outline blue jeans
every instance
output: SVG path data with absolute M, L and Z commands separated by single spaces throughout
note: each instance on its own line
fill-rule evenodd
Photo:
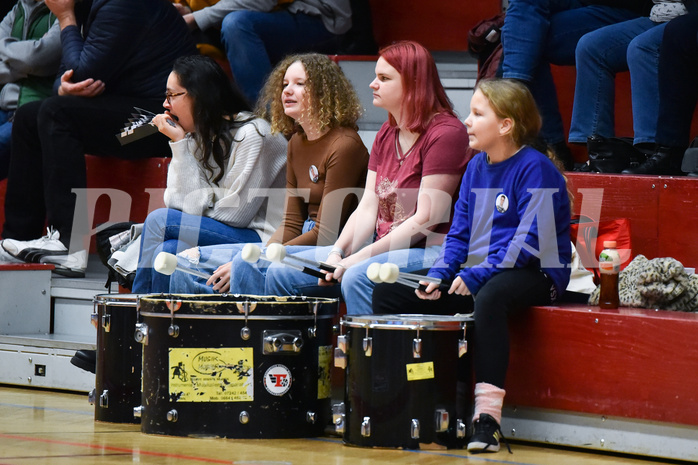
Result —
M 503 77 L 519 79 L 527 82 L 539 108 L 543 122 L 540 134 L 545 141 L 551 144 L 562 142 L 566 139 L 561 116 L 559 111 L 556 91 L 549 64 L 562 65 L 574 65 L 577 42 L 584 34 L 602 27 L 635 18 L 637 14 L 629 10 L 597 5 L 585 6 L 578 0 L 510 0 L 502 33 L 503 57 L 502 67 Z
M 318 286 L 318 279 L 314 277 L 276 263 L 269 267 L 266 278 L 265 295 L 301 295 L 321 297 L 340 297 L 340 292 L 347 306 L 347 315 L 372 314 L 372 293 L 375 283 L 368 279 L 366 272 L 369 265 L 373 263 L 382 263 L 389 262 L 397 264 L 401 271 L 411 272 L 431 266 L 439 256 L 440 246 L 434 246 L 425 249 L 415 248 L 397 250 L 374 256 L 347 269 L 342 278 L 341 286 Z M 295 255 L 312 260 L 325 260 L 332 247 L 312 247 Z M 413 292 L 407 287 L 404 292 Z
M 661 145 L 672 147 L 687 147 L 691 136 L 691 123 L 698 99 L 698 48 L 698 11 L 694 11 L 686 15 L 668 21 L 660 51 L 659 72 L 659 92 L 660 102 L 656 142 Z
M 12 122 L 9 121 L 15 111 L 10 111 L 0 110 L 0 181 L 6 178 L 9 170 L 10 156 L 11 142 Z
M 152 267 L 155 257 L 162 251 L 174 254 L 198 245 L 208 245 L 234 243 L 259 242 L 260 237 L 254 230 L 232 227 L 211 218 L 187 214 L 175 209 L 162 208 L 152 212 L 147 216 L 142 233 L 138 268 L 132 289 L 133 293 L 169 292 L 171 277 L 154 271 Z M 183 274 L 177 270 L 173 276 Z
M 300 13 L 292 14 L 285 10 L 273 12 L 262 12 L 242 10 L 229 13 L 222 22 L 221 36 L 235 81 L 244 94 L 253 105 L 263 85 L 273 66 L 289 53 L 309 51 L 317 45 L 334 37 L 325 27 L 320 17 Z
M 614 106 L 615 100 L 615 77 L 617 73 L 629 70 L 631 79 L 634 138 L 634 143 L 655 143 L 659 102 L 658 89 L 659 85 L 658 74 L 659 50 L 666 23 L 655 23 L 646 16 L 601 28 L 587 34 L 580 40 L 576 50 L 577 72 L 575 95 L 569 138 L 569 142 L 586 143 L 588 136 L 594 134 L 606 137 L 613 137 L 615 126 Z
M 220 266 L 230 263 L 231 268 L 230 277 L 230 293 L 254 295 L 264 295 L 266 273 L 270 263 L 264 260 L 260 260 L 255 263 L 249 263 L 243 260 L 240 253 L 246 244 L 240 243 L 199 247 L 199 260 L 188 260 L 178 256 L 180 264 L 210 275 Z M 205 279 L 184 272 L 176 272 L 171 276 L 169 289 L 170 293 L 205 294 L 214 294 L 212 287 L 207 285 Z M 304 246 L 286 246 L 286 254 L 293 254 L 309 248 Z M 304 222 L 302 234 L 314 228 L 315 222 L 309 219 Z M 264 243 L 256 243 L 261 249 L 264 253 Z

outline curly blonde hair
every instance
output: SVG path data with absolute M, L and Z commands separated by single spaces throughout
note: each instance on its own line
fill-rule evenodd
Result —
M 284 77 L 289 66 L 299 61 L 304 67 L 307 78 L 305 86 L 309 103 L 302 120 L 314 122 L 320 131 L 337 127 L 348 127 L 358 130 L 357 121 L 364 111 L 355 90 L 338 65 L 325 55 L 312 53 L 288 56 L 277 65 L 268 78 L 258 100 L 256 110 L 257 115 L 271 122 L 272 133 L 281 133 L 288 137 L 296 132 L 303 133 L 302 127 L 292 118 L 285 114 L 281 99 Z

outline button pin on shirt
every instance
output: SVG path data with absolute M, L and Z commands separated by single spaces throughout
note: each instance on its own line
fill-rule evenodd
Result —
M 310 179 L 313 183 L 317 183 L 319 179 L 319 172 L 318 168 L 314 165 L 311 165 L 309 169 L 309 175 Z
M 509 200 L 506 195 L 502 193 L 502 194 L 498 195 L 496 199 L 496 208 L 498 212 L 503 213 L 507 211 L 509 206 Z

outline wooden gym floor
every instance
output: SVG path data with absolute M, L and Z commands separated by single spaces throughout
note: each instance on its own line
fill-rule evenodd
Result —
M 417 451 L 361 448 L 346 446 L 336 437 L 284 440 L 273 439 L 263 440 L 200 439 L 141 434 L 139 425 L 94 422 L 94 407 L 89 404 L 85 394 L 21 388 L 0 385 L 0 465 L 76 465 L 99 464 L 111 465 L 124 464 L 171 465 L 197 464 L 274 465 L 366 465 L 401 464 L 438 465 L 471 463 L 484 465 L 503 464 L 532 465 L 649 465 L 663 462 L 632 456 L 622 456 L 540 446 L 528 443 L 513 443 L 513 454 L 507 454 L 505 447 L 497 454 L 470 455 L 464 450 L 421 450 Z

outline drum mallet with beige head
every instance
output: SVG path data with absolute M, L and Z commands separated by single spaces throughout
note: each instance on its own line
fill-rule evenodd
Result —
M 375 262 L 368 266 L 366 273 L 368 278 L 373 282 L 377 284 L 385 282 L 382 278 L 381 280 L 380 272 L 382 264 Z M 398 278 L 390 283 L 396 282 L 403 285 L 416 289 L 419 288 L 419 284 L 420 283 L 403 279 Z
M 263 254 L 259 245 L 253 244 L 246 244 L 241 251 L 241 258 L 248 263 L 255 263 L 260 259 L 275 263 L 281 263 L 287 266 L 302 272 L 324 280 L 327 275 L 321 271 L 333 272 L 336 268 L 327 264 L 315 262 L 314 261 L 291 255 L 287 257 L 285 248 L 282 244 L 274 243 L 268 246 Z M 329 282 L 337 282 L 333 280 Z
M 211 276 L 203 272 L 185 267 L 180 265 L 176 256 L 166 252 L 160 252 L 154 260 L 153 267 L 159 273 L 167 275 L 172 275 L 177 270 L 208 280 Z
M 378 278 L 380 282 L 389 283 L 398 283 L 422 290 L 426 290 L 426 286 L 418 283 L 423 282 L 437 284 L 441 290 L 448 290 L 451 284 L 450 282 L 446 282 L 439 278 L 400 271 L 398 265 L 391 263 L 382 263 L 378 269 Z

